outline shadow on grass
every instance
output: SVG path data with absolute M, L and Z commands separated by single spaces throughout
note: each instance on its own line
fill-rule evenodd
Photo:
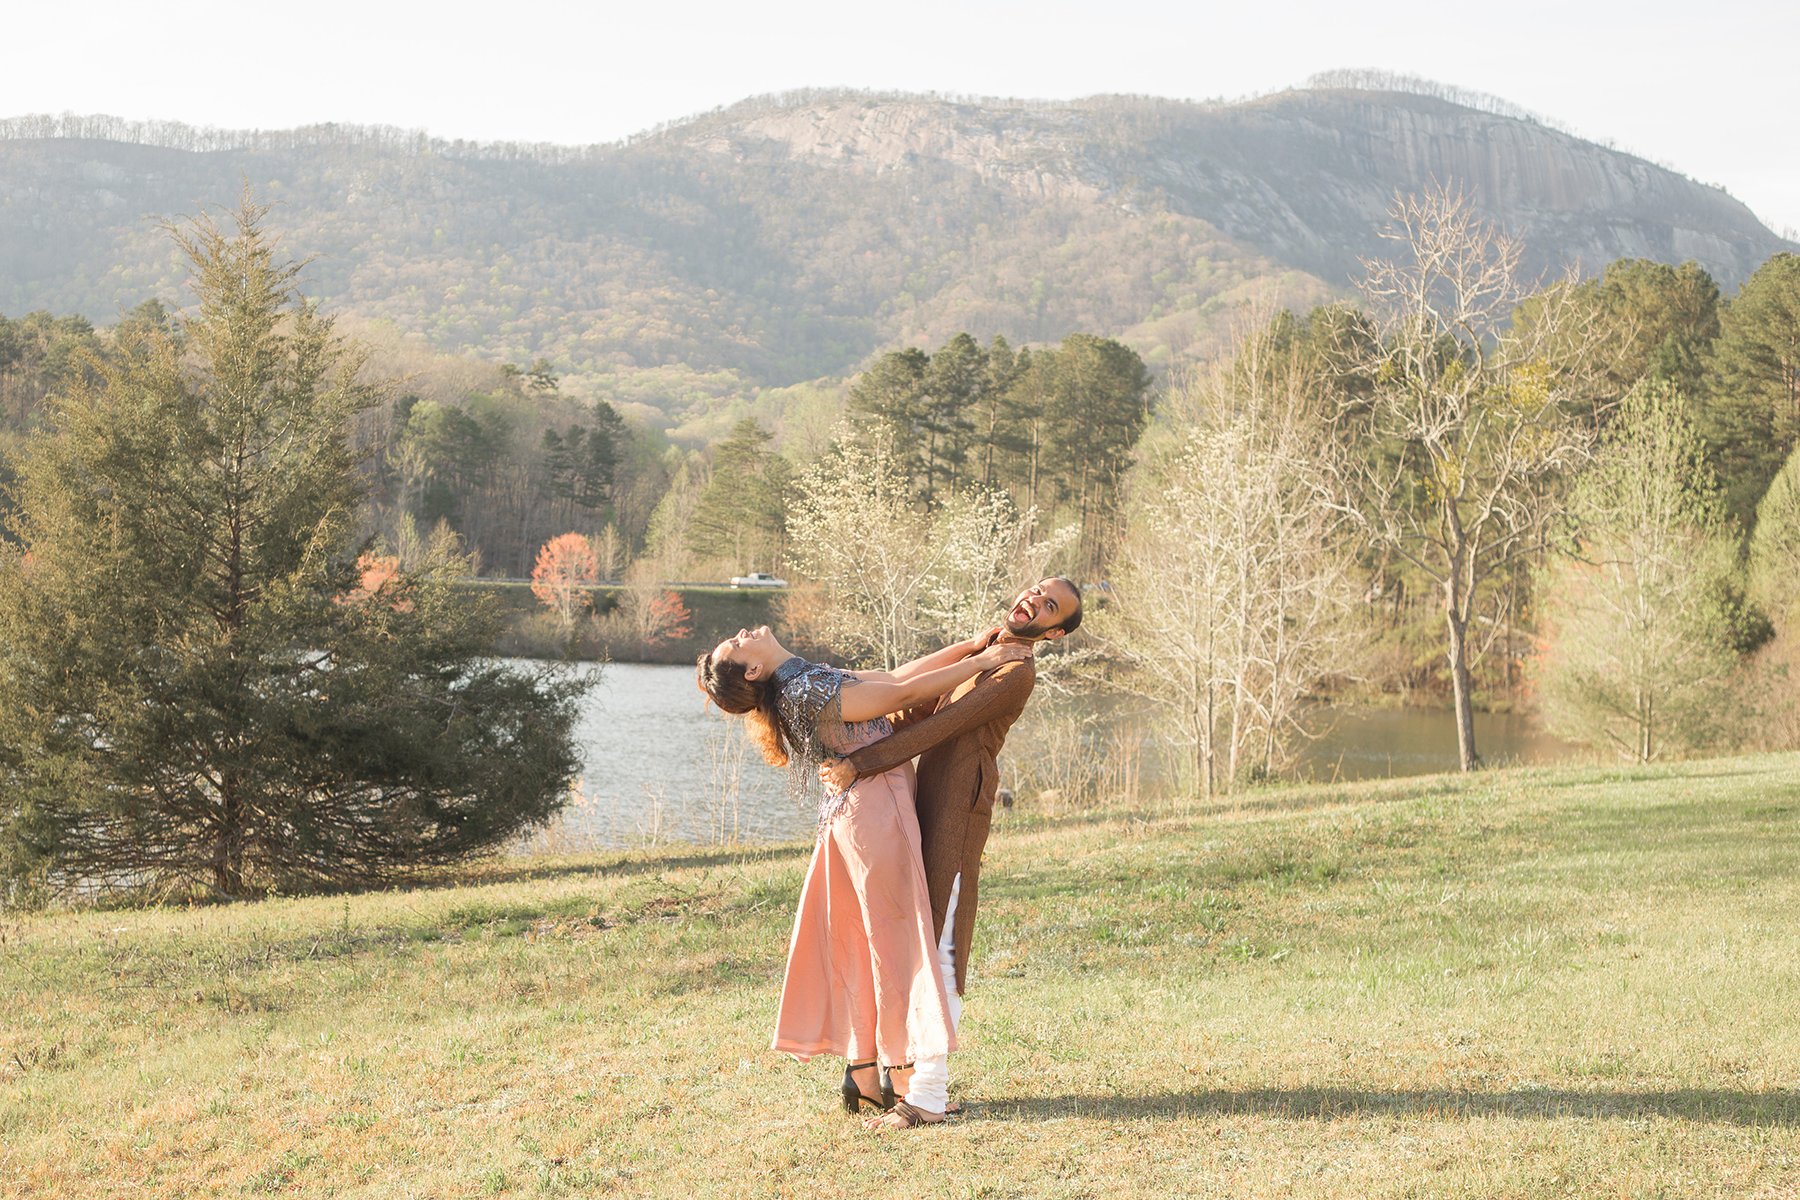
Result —
M 1270 1089 L 1227 1091 L 1207 1089 L 1140 1096 L 1067 1095 L 1026 1098 L 997 1098 L 971 1106 L 975 1117 L 999 1120 L 1040 1121 L 1073 1117 L 1110 1120 L 1180 1119 L 1248 1115 L 1297 1120 L 1336 1120 L 1372 1116 L 1417 1116 L 1453 1121 L 1498 1115 L 1519 1118 L 1636 1119 L 1660 1117 L 1708 1124 L 1800 1128 L 1800 1093 L 1676 1089 L 1657 1091 L 1527 1089 L 1499 1092 L 1408 1091 L 1388 1092 L 1330 1088 Z
M 514 860 L 489 866 L 462 868 L 454 880 L 467 885 L 480 885 L 568 879 L 634 876 L 680 870 L 737 867 L 809 858 L 813 849 L 810 842 L 803 845 L 790 843 L 765 846 L 724 848 L 684 854 L 628 856 L 608 861 L 585 858 L 577 861 L 539 860 Z M 443 880 L 421 885 L 428 888 L 444 887 Z
M 1018 835 L 1060 832 L 1071 829 L 1110 826 L 1125 828 L 1137 826 L 1158 836 L 1178 835 L 1208 829 L 1221 818 L 1287 813 L 1305 813 L 1346 806 L 1370 808 L 1434 797 L 1465 790 L 1461 780 L 1449 785 L 1369 788 L 1361 793 L 1344 789 L 1359 785 L 1277 784 L 1213 801 L 1169 801 L 1154 805 L 1100 805 L 1089 809 L 1055 814 L 1028 812 L 997 818 L 994 830 Z M 1408 785 L 1419 779 L 1430 782 L 1436 775 L 1409 778 Z
M 1672 782 L 1765 776 L 1781 772 L 1787 768 L 1772 765 L 1764 767 L 1740 767 L 1729 769 L 1713 769 L 1718 760 L 1697 760 L 1691 763 L 1679 763 L 1649 767 L 1624 766 L 1615 768 L 1591 768 L 1579 774 L 1559 772 L 1556 777 L 1542 781 L 1540 786 L 1550 789 L 1562 789 L 1642 782 Z

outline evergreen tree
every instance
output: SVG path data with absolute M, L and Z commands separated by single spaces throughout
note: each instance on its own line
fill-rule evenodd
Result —
M 1699 264 L 1691 260 L 1675 266 L 1644 259 L 1621 259 L 1609 264 L 1600 285 L 1613 321 L 1613 344 L 1600 347 L 1596 352 L 1606 376 L 1621 396 L 1642 377 L 1666 382 L 1686 396 L 1697 395 L 1705 379 L 1705 360 L 1720 332 L 1720 296 L 1717 284 Z
M 1005 337 L 995 335 L 985 353 L 985 370 L 968 407 L 968 415 L 973 450 L 969 464 L 968 478 L 984 487 L 999 486 L 1005 457 L 1018 454 L 1025 448 L 1019 432 L 1021 412 L 1013 393 L 1022 365 L 1029 365 L 1029 350 L 1015 354 Z
M 886 354 L 850 390 L 850 408 L 878 419 L 890 441 L 889 467 L 906 472 L 917 506 L 928 512 L 971 483 L 1007 489 L 1027 512 L 1064 504 L 1076 510 L 1084 535 L 1083 559 L 1090 569 L 1099 563 L 1131 452 L 1148 421 L 1150 376 L 1137 354 L 1116 340 L 1072 333 L 1055 349 L 1015 352 L 998 336 L 985 351 L 969 334 L 959 333 L 930 356 L 915 348 Z
M 923 475 L 925 468 L 923 433 L 927 420 L 930 356 L 918 349 L 910 348 L 885 354 L 849 388 L 848 404 L 851 411 L 869 416 L 884 426 L 888 437 L 892 439 L 892 462 L 910 478 Z
M 699 497 L 687 527 L 686 540 L 689 551 L 702 558 L 733 558 L 750 570 L 772 566 L 781 544 L 784 527 L 784 503 L 789 471 L 787 460 L 763 449 L 772 436 L 752 418 L 745 418 L 736 425 L 731 435 L 715 448 L 710 481 Z
M 622 418 L 609 402 L 600 399 L 594 406 L 594 427 L 590 429 L 579 424 L 571 425 L 563 435 L 552 429 L 545 429 L 542 445 L 550 478 L 549 489 L 552 494 L 569 500 L 588 511 L 599 513 L 609 510 L 618 467 L 624 451 L 627 434 Z
M 1646 259 L 1618 259 L 1608 265 L 1602 278 L 1587 280 L 1562 294 L 1540 293 L 1523 301 L 1514 314 L 1514 331 L 1521 336 L 1554 313 L 1559 302 L 1584 315 L 1581 321 L 1564 320 L 1556 339 L 1559 354 L 1579 353 L 1591 367 L 1585 380 L 1593 406 L 1603 411 L 1616 403 L 1643 378 L 1666 381 L 1688 396 L 1698 395 L 1706 377 L 1706 359 L 1720 331 L 1720 294 L 1715 280 L 1694 260 L 1675 266 Z
M 79 315 L 56 317 L 42 309 L 14 321 L 0 315 L 0 430 L 32 428 L 40 414 L 45 397 L 54 390 L 67 385 L 86 370 L 85 366 L 103 347 L 90 321 Z M 152 300 L 132 313 L 132 319 L 141 318 L 149 304 L 161 306 Z
M 200 889 L 236 896 L 319 883 L 372 883 L 492 848 L 556 814 L 579 764 L 570 736 L 581 680 L 508 670 L 490 658 L 498 614 L 451 584 L 453 538 L 438 538 L 425 571 L 401 573 L 397 561 L 355 556 L 360 490 L 346 427 L 379 396 L 355 380 L 363 360 L 295 290 L 296 264 L 278 264 L 248 193 L 225 231 L 207 217 L 172 233 L 192 261 L 199 312 L 175 331 L 142 321 L 125 353 L 94 359 L 55 402 L 49 429 L 31 441 L 19 460 L 17 551 L 0 560 L 0 867 L 18 887 Z
M 1709 362 L 1713 381 L 1696 423 L 1708 443 L 1729 512 L 1746 526 L 1753 517 L 1757 503 L 1800 439 L 1800 256 L 1784 252 L 1769 259 L 1744 283 L 1721 317 L 1720 333 Z
M 1077 508 L 1087 560 L 1083 567 L 1092 572 L 1104 561 L 1105 521 L 1116 507 L 1125 472 L 1131 464 L 1133 450 L 1148 421 L 1150 376 L 1138 355 L 1120 342 L 1084 334 L 1066 336 L 1054 355 L 1053 383 L 1044 411 L 1052 432 L 1047 463 L 1059 479 L 1060 499 Z
M 966 463 L 972 426 L 968 411 L 980 392 L 987 373 L 987 356 L 974 338 L 965 332 L 956 334 L 930 358 L 926 378 L 926 393 L 922 435 L 925 445 L 924 497 L 928 506 L 935 503 L 940 493 L 954 493 Z

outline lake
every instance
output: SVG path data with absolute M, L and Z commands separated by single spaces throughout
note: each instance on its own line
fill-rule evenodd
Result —
M 789 795 L 787 772 L 768 767 L 742 734 L 743 723 L 705 706 L 705 697 L 695 686 L 694 667 L 625 663 L 604 665 L 600 683 L 585 698 L 575 735 L 586 764 L 576 800 L 556 825 L 527 841 L 526 849 L 562 851 L 620 848 L 673 840 L 701 843 L 786 840 L 805 836 L 815 824 L 814 814 Z
M 1459 754 L 1454 712 L 1442 709 L 1408 708 L 1378 709 L 1352 707 L 1323 711 L 1313 724 L 1323 732 L 1299 754 L 1299 772 L 1303 778 L 1326 781 L 1335 778 L 1349 780 L 1407 776 L 1458 770 Z M 1533 716 L 1476 712 L 1473 721 L 1476 747 L 1486 765 L 1551 764 L 1587 754 L 1586 749 L 1547 734 Z
M 701 843 L 789 840 L 807 837 L 814 826 L 814 812 L 790 796 L 786 771 L 768 767 L 742 734 L 742 723 L 705 706 L 691 666 L 610 663 L 585 701 L 576 734 L 587 764 L 577 799 L 554 826 L 524 842 L 525 850 L 564 852 L 623 848 L 673 840 Z M 1435 773 L 1457 769 L 1457 745 L 1453 714 L 1441 709 L 1331 709 L 1318 722 L 1326 731 L 1302 751 L 1298 773 L 1313 780 L 1349 780 Z M 1476 744 L 1489 764 L 1557 762 L 1581 754 L 1581 749 L 1547 735 L 1529 717 L 1476 713 Z M 1118 710 L 1117 722 L 1142 720 L 1127 708 Z M 1027 743 L 1015 739 L 1014 753 L 1023 753 Z

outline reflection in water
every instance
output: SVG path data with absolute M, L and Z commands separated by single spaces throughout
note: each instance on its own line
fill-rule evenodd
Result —
M 555 852 L 628 847 L 669 840 L 705 843 L 782 840 L 804 837 L 814 824 L 814 814 L 789 795 L 787 772 L 768 767 L 743 735 L 743 721 L 723 717 L 696 687 L 693 667 L 638 664 L 607 664 L 598 686 L 587 695 L 575 734 L 586 764 L 577 799 L 553 827 L 528 840 L 523 849 Z
M 528 840 L 522 849 L 553 852 L 621 848 L 669 840 L 709 843 L 805 839 L 813 828 L 813 810 L 790 796 L 786 771 L 769 768 L 743 736 L 743 723 L 706 708 L 691 667 L 614 663 L 604 668 L 601 683 L 587 697 L 576 734 L 587 764 L 578 799 L 552 828 Z M 1440 709 L 1320 709 L 1313 722 L 1322 735 L 1302 750 L 1297 774 L 1311 780 L 1351 780 L 1452 771 L 1458 766 L 1454 715 Z M 1479 713 L 1474 717 L 1477 746 L 1487 764 L 1556 762 L 1581 754 L 1580 749 L 1546 734 L 1529 717 Z M 1077 698 L 1043 706 L 1089 751 L 1135 742 L 1111 735 L 1150 732 L 1141 706 Z M 1054 730 L 1043 729 L 1034 753 L 1029 711 L 1001 760 L 1009 787 L 1025 781 L 1015 767 L 1052 749 Z M 1086 706 L 1098 722 L 1076 731 L 1072 726 Z M 1146 780 L 1158 773 L 1151 763 L 1144 763 Z M 1156 744 L 1153 738 L 1141 740 L 1146 751 Z
M 1454 712 L 1438 709 L 1405 708 L 1395 709 L 1345 708 L 1320 710 L 1308 725 L 1321 735 L 1299 752 L 1298 774 L 1301 778 L 1328 781 L 1395 777 L 1455 771 L 1460 763 Z M 1546 764 L 1563 761 L 1585 753 L 1582 748 L 1551 736 L 1532 718 L 1515 714 L 1476 713 L 1473 718 L 1476 750 L 1487 765 Z

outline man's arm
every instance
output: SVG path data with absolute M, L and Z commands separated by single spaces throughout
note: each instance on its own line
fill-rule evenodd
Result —
M 977 682 L 970 692 L 900 732 L 855 751 L 847 759 L 861 779 L 887 771 L 948 740 L 986 724 L 1007 713 L 1021 711 L 1034 683 L 1034 672 L 1030 663 L 1007 663 Z

